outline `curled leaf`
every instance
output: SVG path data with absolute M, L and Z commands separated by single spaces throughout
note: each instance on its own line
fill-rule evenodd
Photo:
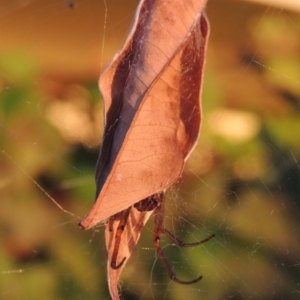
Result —
M 154 0 L 145 0 L 140 3 L 134 23 L 124 46 L 101 76 L 99 84 L 105 103 L 105 131 L 96 170 L 97 196 L 96 202 L 88 215 L 80 224 L 85 229 L 90 228 L 139 201 L 167 188 L 176 182 L 181 174 L 185 160 L 195 144 L 199 134 L 201 115 L 199 98 L 201 89 L 206 40 L 208 33 L 208 22 L 202 13 L 206 0 L 180 0 L 176 1 Z
M 105 104 L 105 128 L 101 150 L 97 164 L 96 175 L 97 190 L 96 201 L 89 214 L 81 221 L 80 227 L 88 229 L 105 220 L 105 233 L 108 256 L 108 277 L 110 292 L 113 299 L 119 299 L 117 286 L 121 272 L 139 239 L 142 230 L 150 215 L 155 212 L 156 223 L 154 243 L 158 254 L 162 259 L 172 280 L 185 284 L 196 282 L 202 278 L 190 281 L 179 280 L 172 271 L 159 244 L 159 235 L 163 232 L 180 244 L 181 242 L 162 226 L 163 220 L 163 191 L 176 182 L 181 175 L 185 161 L 195 144 L 199 135 L 201 120 L 201 111 L 200 98 L 207 38 L 209 29 L 207 20 L 203 12 L 206 0 L 142 0 L 139 5 L 133 26 L 123 47 L 100 77 L 99 85 Z M 195 245 L 182 243 L 185 247 Z
M 147 211 L 141 212 L 132 207 L 114 216 L 112 220 L 106 224 L 105 231 L 106 248 L 108 253 L 107 268 L 108 283 L 109 289 L 112 299 L 116 300 L 119 299 L 118 283 L 120 275 L 125 265 L 125 261 L 130 257 L 133 250 L 138 241 L 142 230 L 151 215 L 153 211 Z M 125 226 L 120 239 L 116 239 L 116 235 L 118 231 L 118 227 L 120 223 L 120 221 L 124 216 L 124 214 L 128 214 Z M 116 260 L 116 267 L 112 268 L 111 263 Z M 117 242 L 120 242 L 119 247 L 115 247 Z M 115 249 L 119 249 L 116 254 Z

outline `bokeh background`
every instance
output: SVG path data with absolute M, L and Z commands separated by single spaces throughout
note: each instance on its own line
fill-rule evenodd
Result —
M 185 286 L 171 282 L 155 253 L 152 243 L 153 220 L 147 224 L 140 241 L 123 273 L 121 286 L 123 299 L 253 299 L 300 299 L 300 117 L 300 4 L 295 1 L 275 1 L 209 0 L 207 11 L 211 24 L 203 97 L 203 123 L 200 141 L 188 161 L 182 177 L 167 193 L 166 227 L 186 242 L 194 242 L 215 233 L 217 237 L 200 247 L 180 249 L 165 237 L 161 243 L 178 277 L 188 280 L 202 274 L 204 279 L 195 285 Z M 135 12 L 137 1 L 106 0 L 21 0 L 8 1 L 0 0 L 0 298 L 12 300 L 35 299 L 109 299 L 106 272 L 106 260 L 103 226 L 87 231 L 80 231 L 76 224 L 90 209 L 95 198 L 94 171 L 103 128 L 103 103 L 97 87 L 98 75 L 123 42 Z

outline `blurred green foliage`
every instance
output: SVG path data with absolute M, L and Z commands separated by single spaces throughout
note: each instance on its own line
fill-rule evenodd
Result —
M 263 7 L 234 1 L 211 1 L 208 11 L 212 26 L 203 94 L 203 121 L 201 137 L 197 146 L 187 163 L 182 179 L 168 193 L 165 226 L 184 241 L 197 241 L 215 232 L 216 237 L 205 245 L 193 248 L 179 249 L 166 238 L 162 238 L 163 248 L 178 277 L 189 280 L 202 273 L 203 279 L 197 285 L 184 286 L 171 282 L 162 264 L 156 257 L 152 241 L 153 220 L 149 222 L 123 274 L 122 294 L 125 299 L 297 299 L 300 291 L 299 282 L 300 243 L 299 239 L 300 181 L 299 75 L 300 24 L 298 15 L 270 7 L 268 11 Z M 100 139 L 95 130 L 94 141 L 89 134 L 78 133 L 67 121 L 67 117 L 86 118 L 84 123 L 98 128 L 101 118 L 102 101 L 97 88 L 96 80 L 64 84 L 59 94 L 52 94 L 43 88 L 43 79 L 33 58 L 19 50 L 0 55 L 0 202 L 0 298 L 13 300 L 32 299 L 109 299 L 106 274 L 106 258 L 103 227 L 85 232 L 78 230 L 77 223 L 89 210 L 93 202 L 95 189 L 93 176 Z M 74 215 L 70 215 L 58 208 L 48 195 L 66 210 Z M 63 117 L 56 112 L 64 110 Z

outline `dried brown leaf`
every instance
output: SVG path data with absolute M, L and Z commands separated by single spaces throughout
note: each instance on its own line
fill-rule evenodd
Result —
M 142 230 L 144 226 L 153 212 L 154 211 L 150 211 L 140 212 L 132 207 L 133 208 L 129 208 L 129 214 L 126 225 L 122 233 L 122 237 L 120 241 L 117 264 L 125 258 L 128 260 L 134 248 L 137 243 L 140 236 Z M 108 253 L 107 269 L 108 283 L 110 293 L 113 300 L 121 299 L 119 297 L 118 284 L 120 275 L 126 263 L 123 263 L 119 268 L 115 269 L 111 267 L 111 262 L 113 258 L 113 254 L 116 241 L 115 237 L 119 223 L 121 215 L 117 213 L 110 229 L 109 223 L 106 224 L 105 229 L 105 234 L 106 246 Z
M 101 151 L 97 165 L 96 177 L 97 187 L 97 199 L 88 216 L 81 222 L 81 226 L 86 229 L 90 228 L 139 201 L 167 188 L 177 181 L 183 169 L 184 161 L 196 142 L 200 130 L 201 112 L 199 99 L 201 89 L 205 47 L 205 43 L 208 33 L 208 24 L 202 10 L 207 0 L 145 0 L 140 3 L 135 21 L 124 46 L 101 76 L 99 84 L 105 103 L 106 124 Z
M 206 44 L 208 33 L 208 23 L 203 11 L 206 0 L 142 0 L 139 6 L 133 26 L 123 47 L 100 77 L 99 85 L 105 102 L 105 131 L 96 171 L 97 199 L 89 214 L 81 221 L 80 226 L 85 229 L 91 228 L 102 221 L 106 221 L 105 227 L 106 245 L 108 253 L 108 277 L 110 293 L 114 300 L 119 299 L 118 284 L 120 274 L 138 241 L 142 230 L 156 205 L 164 205 L 156 203 L 151 209 L 139 210 L 133 205 L 163 191 L 176 182 L 181 175 L 184 163 L 196 142 L 200 131 L 201 115 L 200 99 Z

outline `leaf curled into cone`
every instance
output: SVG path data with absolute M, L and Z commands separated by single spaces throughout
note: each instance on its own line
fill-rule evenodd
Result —
M 105 129 L 96 171 L 96 182 L 97 186 L 96 201 L 90 212 L 80 223 L 81 228 L 88 229 L 131 206 L 141 200 L 166 189 L 177 181 L 181 174 L 185 160 L 194 146 L 199 134 L 201 119 L 200 98 L 206 42 L 208 34 L 208 23 L 203 12 L 206 0 L 142 0 L 139 5 L 133 25 L 123 47 L 100 77 L 99 85 L 105 104 Z
M 88 229 L 105 220 L 105 235 L 108 258 L 107 264 L 109 289 L 113 300 L 119 300 L 118 282 L 120 275 L 138 240 L 145 224 L 155 210 L 157 227 L 163 223 L 163 214 L 158 214 L 159 204 L 161 213 L 163 203 L 158 204 L 155 197 L 178 180 L 182 171 L 184 162 L 196 143 L 200 131 L 201 115 L 200 98 L 207 38 L 209 29 L 207 20 L 203 12 L 206 0 L 142 0 L 139 5 L 132 28 L 123 47 L 100 77 L 99 85 L 105 104 L 105 128 L 102 145 L 96 169 L 96 182 L 97 186 L 96 201 L 89 214 L 81 221 L 80 227 Z M 155 242 L 159 237 L 160 227 L 155 228 Z M 192 283 L 202 278 L 191 281 L 173 280 L 180 283 Z M 150 205 L 145 208 L 145 203 Z

